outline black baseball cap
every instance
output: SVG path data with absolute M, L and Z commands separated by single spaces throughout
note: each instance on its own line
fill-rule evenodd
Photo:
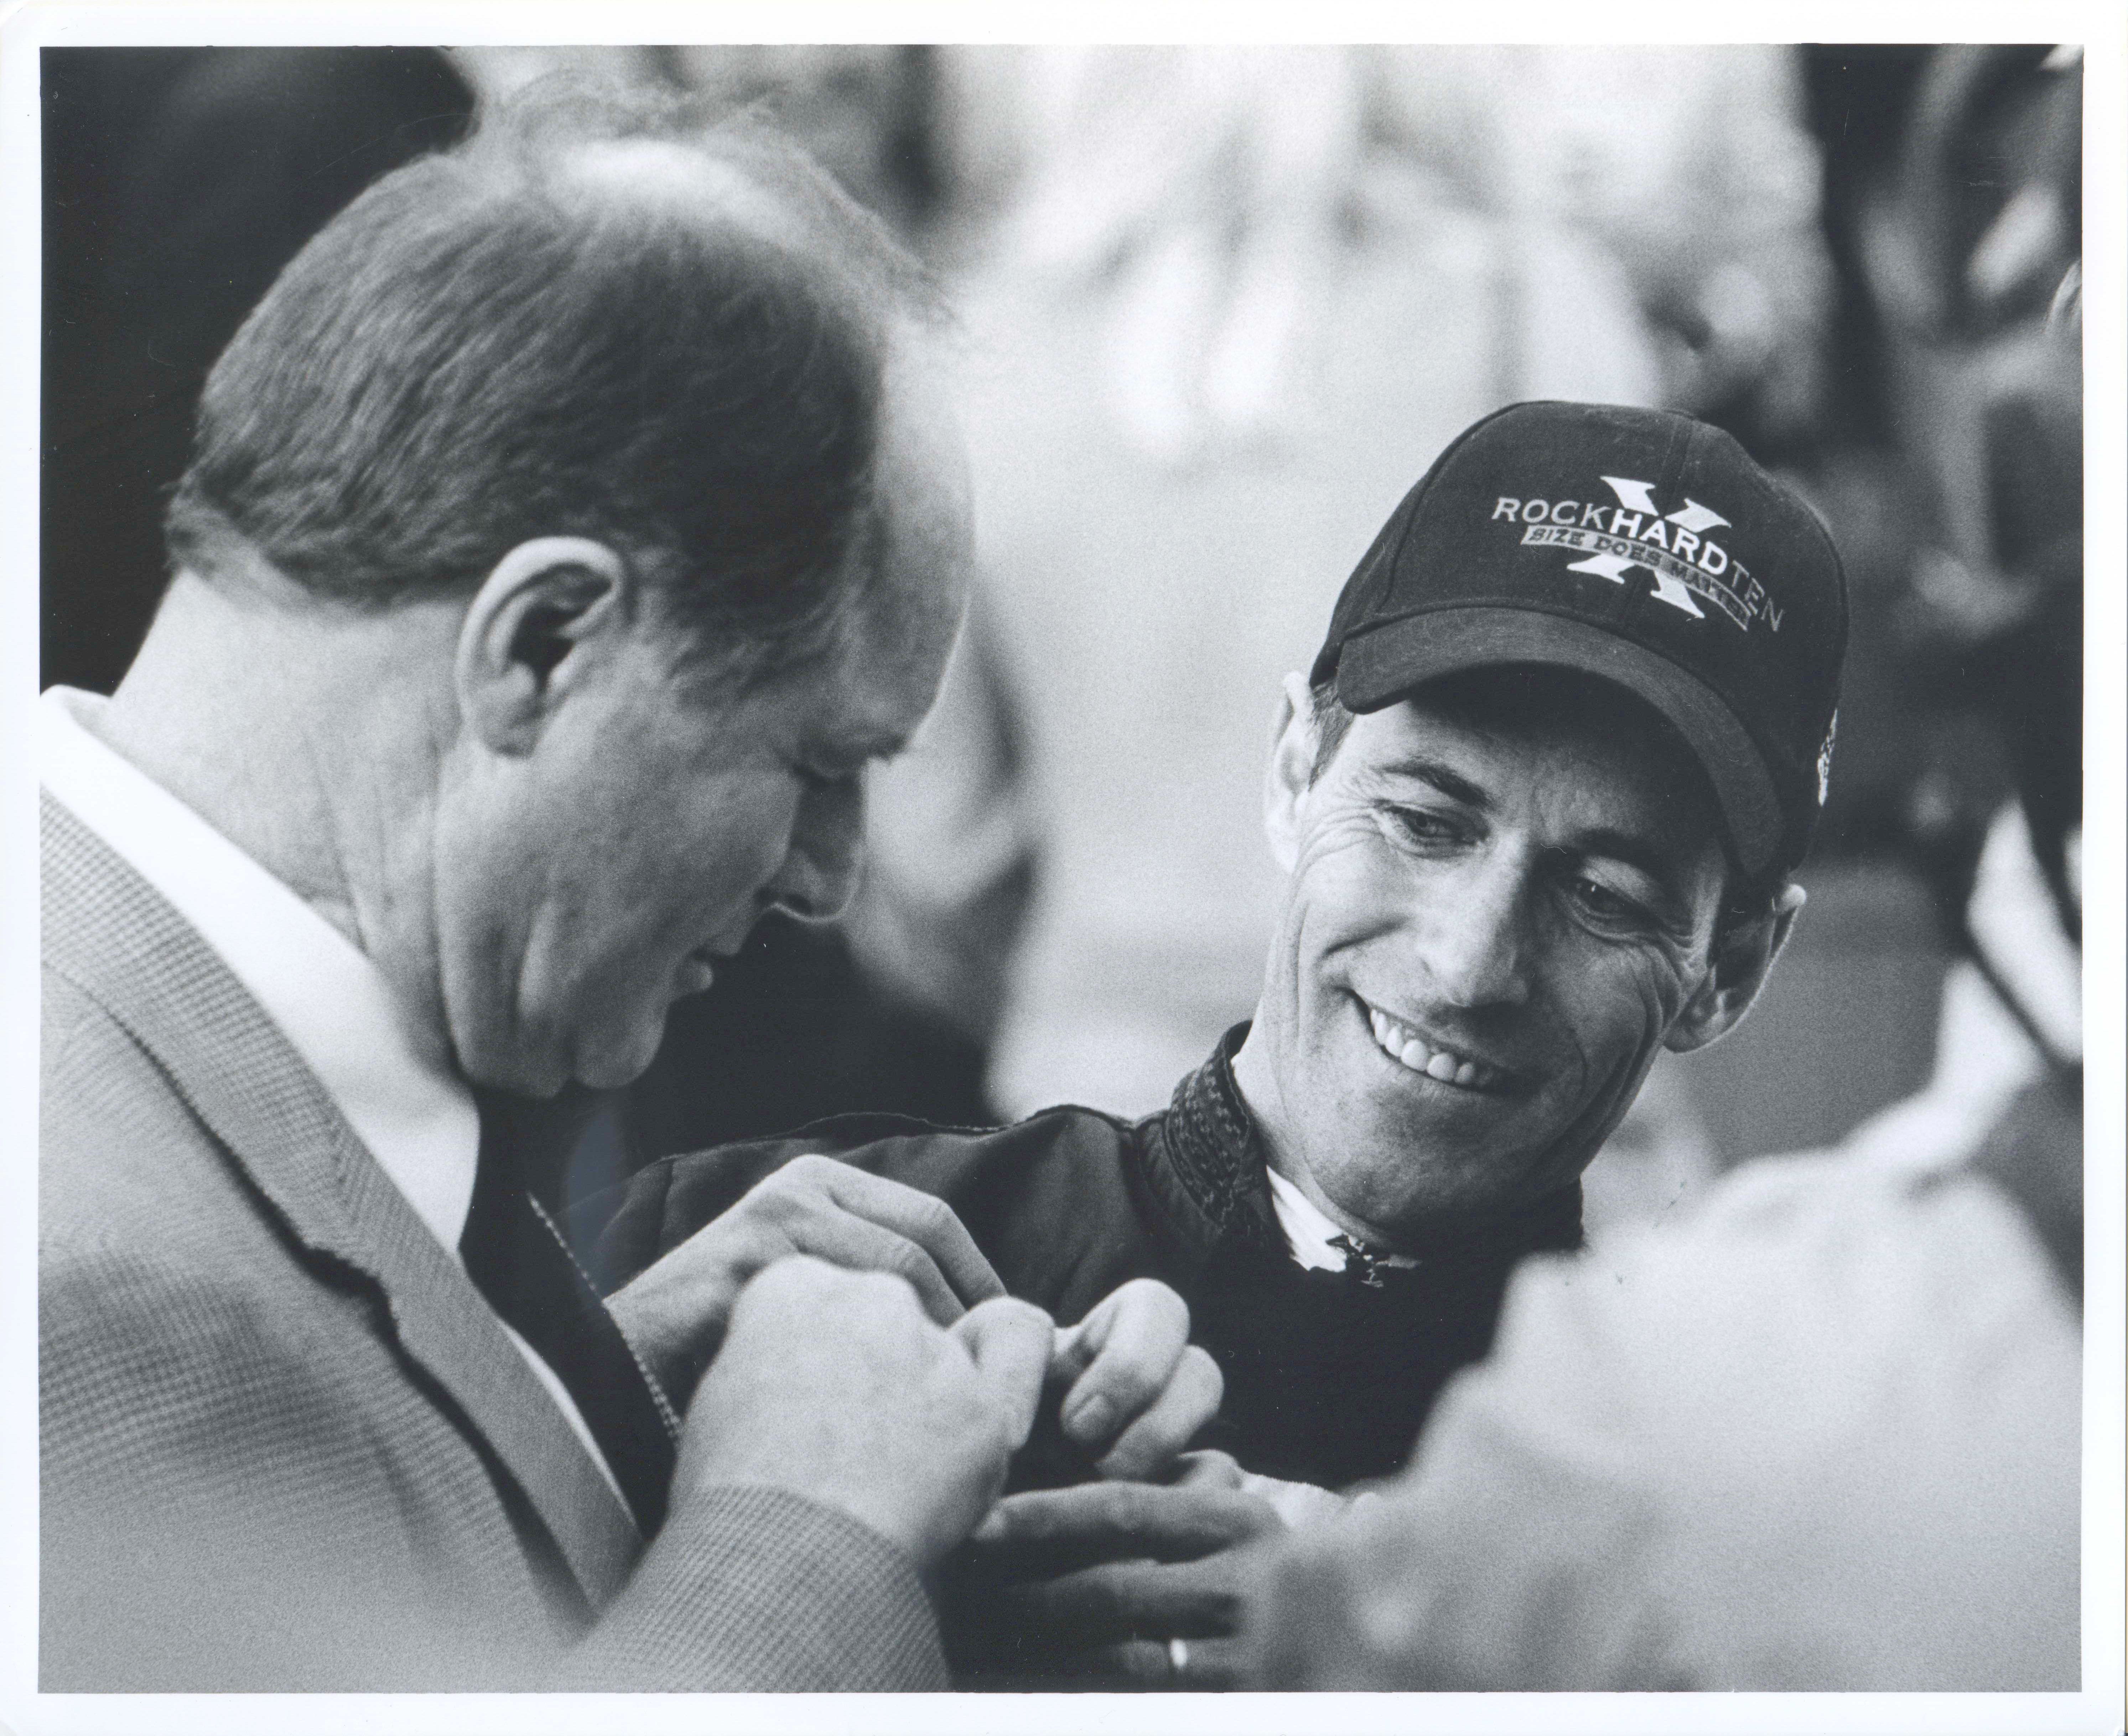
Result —
M 1674 411 L 1537 401 L 1508 406 L 1472 425 L 1446 448 L 1390 517 L 1344 587 L 1312 673 L 1356 714 L 1380 710 L 1442 675 L 1484 666 L 1536 664 L 1575 669 L 1628 688 L 1666 719 L 1708 771 L 1739 863 L 1753 877 L 1790 870 L 1803 860 L 1824 797 L 1849 621 L 1844 568 L 1826 529 L 1798 494 L 1756 464 L 1727 433 Z

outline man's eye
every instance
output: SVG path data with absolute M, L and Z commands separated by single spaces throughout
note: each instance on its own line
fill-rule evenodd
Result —
M 1570 882 L 1570 893 L 1576 903 L 1588 915 L 1600 922 L 1613 925 L 1647 920 L 1647 914 L 1636 901 L 1588 876 L 1575 876 Z
M 1388 829 L 1400 841 L 1413 844 L 1429 844 L 1452 841 L 1461 835 L 1458 825 L 1448 817 L 1422 809 L 1389 805 L 1379 810 Z

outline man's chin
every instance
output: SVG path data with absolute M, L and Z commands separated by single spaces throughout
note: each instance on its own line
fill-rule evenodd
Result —
M 566 1056 L 553 1050 L 534 1046 L 510 1035 L 462 1032 L 455 1034 L 457 1069 L 469 1085 L 520 1098 L 542 1098 L 552 1097 L 570 1082 L 570 1073 Z
M 630 1084 L 648 1068 L 663 1039 L 663 1019 L 653 1031 L 635 1032 L 618 1041 L 610 1031 L 572 1039 L 558 1031 L 544 1041 L 531 1041 L 525 1032 L 513 1033 L 514 1040 L 496 1041 L 460 1059 L 463 1072 L 476 1085 L 525 1098 L 549 1099 L 573 1085 L 592 1091 L 615 1091 Z
M 572 1071 L 576 1083 L 592 1090 L 617 1091 L 634 1084 L 650 1067 L 662 1044 L 664 1027 L 661 1019 L 654 1031 L 639 1032 L 624 1044 L 607 1043 L 582 1049 Z
M 1351 1212 L 1388 1231 L 1446 1216 L 1484 1215 L 1510 1209 L 1528 1198 L 1538 1172 L 1550 1169 L 1549 1155 L 1536 1155 L 1530 1141 L 1517 1137 L 1516 1106 L 1494 1103 L 1473 1110 L 1457 1106 L 1443 1113 L 1438 1105 L 1394 1098 L 1371 1103 L 1372 1113 L 1342 1117 L 1333 1122 L 1346 1159 L 1371 1153 L 1388 1185 L 1368 1185 L 1365 1176 L 1351 1173 Z

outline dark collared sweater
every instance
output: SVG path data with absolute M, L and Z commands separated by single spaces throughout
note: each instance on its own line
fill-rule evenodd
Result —
M 1290 1256 L 1274 1212 L 1259 1136 L 1230 1069 L 1246 1025 L 1230 1032 L 1206 1064 L 1181 1081 L 1168 1109 L 1134 1122 L 1076 1106 L 1053 1108 L 998 1130 L 943 1129 L 895 1116 L 838 1117 L 786 1135 L 666 1159 L 639 1173 L 619 1195 L 591 1205 L 573 1226 L 597 1279 L 610 1292 L 727 1208 L 768 1173 L 799 1155 L 819 1151 L 940 1197 L 954 1208 L 1009 1290 L 1070 1323 L 1125 1280 L 1147 1275 L 1172 1285 L 1191 1307 L 1193 1337 L 1219 1361 L 1227 1384 L 1220 1418 L 1206 1438 L 1253 1471 L 1337 1487 L 1398 1469 L 1446 1378 L 1489 1349 L 1509 1269 L 1526 1255 L 1580 1245 L 1578 1183 L 1509 1217 L 1440 1226 L 1418 1245 L 1416 1266 L 1335 1272 L 1304 1269 Z

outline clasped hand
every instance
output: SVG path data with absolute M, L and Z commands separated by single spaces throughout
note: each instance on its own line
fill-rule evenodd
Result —
M 1266 1556 L 1260 1546 L 1285 1530 L 1277 1511 L 1245 1486 L 1247 1481 L 1228 1454 L 1199 1451 L 1169 1463 L 1160 1482 L 1100 1481 L 1010 1495 L 991 1508 L 954 1565 L 945 1625 L 949 1655 L 962 1686 L 1026 1689 L 1065 1685 L 1204 1689 L 1232 1687 L 1244 1679 L 1249 1659 L 1242 1635 Z
M 1061 1431 L 1104 1477 L 1140 1477 L 1166 1463 L 1217 1411 L 1221 1379 L 1209 1356 L 1187 1343 L 1188 1310 L 1167 1287 L 1144 1278 L 1121 1286 L 1075 1326 L 1059 1330 L 1040 1308 L 1011 1298 L 950 1208 L 935 1198 L 824 1158 L 807 1156 L 786 1165 L 610 1299 L 615 1319 L 677 1404 L 692 1397 L 673 1494 L 676 1517 L 697 1488 L 741 1482 L 783 1488 L 846 1512 L 904 1549 L 921 1568 L 931 1567 L 972 1530 L 1004 1488 L 1010 1456 L 1025 1444 L 1046 1392 L 1056 1395 Z

